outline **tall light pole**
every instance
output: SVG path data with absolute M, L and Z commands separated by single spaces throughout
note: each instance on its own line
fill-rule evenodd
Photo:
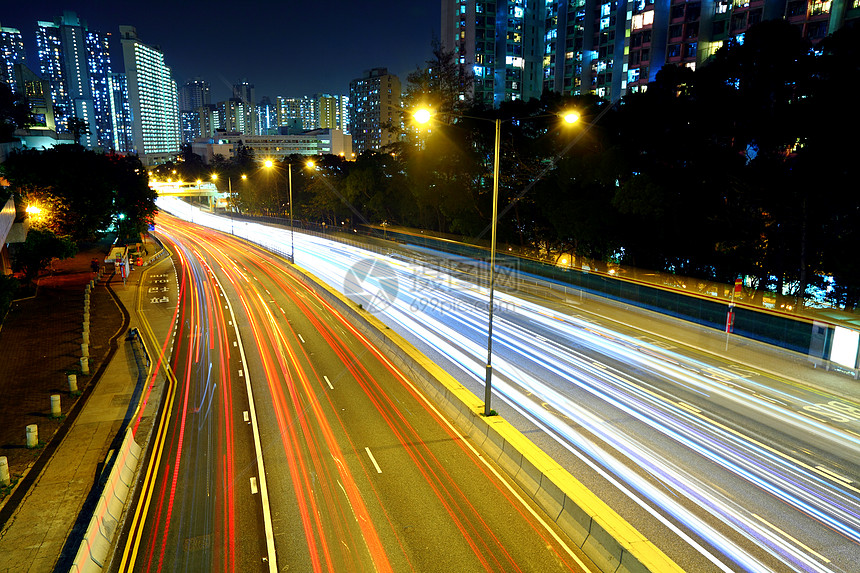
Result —
M 291 249 L 290 262 L 294 263 L 294 235 L 293 212 L 292 181 L 292 162 L 287 162 L 288 170 L 288 189 L 289 211 L 289 221 L 291 241 Z M 268 159 L 264 162 L 264 166 L 268 169 L 275 169 L 274 160 Z M 305 165 L 309 168 L 314 167 L 314 161 L 308 161 Z
M 500 158 L 500 143 L 501 119 L 495 119 L 495 126 L 494 164 L 493 173 L 493 194 L 492 213 L 490 273 L 489 311 L 485 387 L 485 399 L 484 416 L 491 416 L 492 359 L 492 339 L 494 308 L 495 259 L 496 249 L 499 174 Z
M 494 305 L 495 266 L 498 210 L 498 192 L 500 172 L 500 149 L 501 119 L 497 118 L 494 122 L 495 126 L 494 158 L 493 167 L 493 189 L 491 235 L 490 263 L 489 268 L 489 296 L 488 319 L 487 354 L 485 380 L 485 393 L 484 416 L 492 415 L 491 401 L 492 397 L 492 350 Z M 423 124 L 429 122 L 432 117 L 432 112 L 425 107 L 416 111 L 413 116 L 416 122 Z M 570 125 L 580 120 L 579 112 L 567 111 L 562 114 L 563 120 Z

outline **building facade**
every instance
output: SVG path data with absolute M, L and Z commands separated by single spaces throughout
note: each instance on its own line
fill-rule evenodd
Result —
M 220 132 L 209 138 L 202 138 L 192 143 L 192 151 L 209 163 L 216 154 L 235 157 L 237 151 L 240 146 L 252 151 L 255 157 L 281 160 L 295 154 L 312 156 L 323 154 L 333 154 L 348 157 L 352 155 L 349 136 L 344 135 L 340 130 L 322 129 L 299 134 L 273 135 L 249 135 L 236 132 Z
M 139 155 L 144 164 L 153 165 L 168 159 L 180 151 L 181 137 L 178 110 L 178 93 L 176 83 L 172 78 L 170 68 L 165 64 L 164 55 L 159 49 L 147 45 L 141 42 L 134 27 L 128 26 L 120 26 L 120 39 L 122 47 L 128 88 L 128 98 L 132 121 L 132 150 Z
M 113 149 L 109 78 L 111 74 L 111 64 L 109 52 L 109 36 L 93 30 L 89 30 L 85 22 L 79 19 L 75 12 L 66 12 L 52 22 L 39 21 L 37 25 L 36 35 L 41 74 L 50 83 L 56 123 L 59 131 L 69 131 L 70 122 L 74 117 L 88 125 L 89 134 L 82 134 L 80 143 L 90 148 L 99 147 L 105 149 Z
M 128 84 L 126 74 L 122 73 L 113 73 L 110 78 L 111 106 L 111 114 L 114 148 L 117 153 L 127 153 L 133 150 L 133 140 L 132 117 L 128 94 Z
M 463 75 L 474 78 L 469 93 L 462 94 L 486 105 L 539 96 L 544 90 L 570 95 L 593 94 L 611 101 L 645 89 L 665 63 L 694 68 L 703 64 L 730 38 L 744 34 L 750 27 L 763 20 L 784 18 L 794 25 L 814 44 L 847 23 L 860 18 L 860 0 L 611 0 L 441 0 L 441 30 L 442 48 L 453 51 Z
M 402 95 L 400 79 L 395 75 L 389 74 L 387 68 L 374 68 L 364 73 L 362 77 L 350 81 L 349 106 L 349 132 L 352 138 L 353 151 L 357 155 L 369 150 L 376 150 L 397 140 L 397 131 L 389 127 L 401 124 L 402 106 Z
M 179 112 L 183 144 L 187 144 L 203 135 L 198 109 L 211 103 L 210 84 L 200 78 L 194 78 L 184 83 L 179 89 Z
M 0 82 L 6 83 L 10 88 L 13 94 L 20 93 L 21 89 L 17 84 L 14 69 L 15 64 L 26 64 L 26 52 L 21 33 L 18 29 L 5 27 L 0 26 Z

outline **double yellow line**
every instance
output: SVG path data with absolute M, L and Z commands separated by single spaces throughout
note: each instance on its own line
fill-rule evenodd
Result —
M 151 327 L 141 311 L 141 303 L 140 290 L 138 290 L 136 301 L 136 311 L 144 334 L 154 348 L 158 348 L 158 360 L 163 366 L 167 383 L 166 403 L 154 435 L 154 442 L 139 500 L 134 513 L 127 540 L 123 549 L 122 556 L 118 570 L 122 573 L 133 570 L 140 544 L 142 530 L 152 498 L 158 470 L 161 458 L 164 452 L 164 447 L 171 418 L 175 395 L 178 384 L 174 374 L 169 364 L 169 357 L 164 355 L 164 348 L 160 347 Z M 136 419 L 142 406 L 140 403 L 135 414 Z M 146 273 L 160 265 L 147 269 Z M 151 380 L 151 371 L 148 380 Z

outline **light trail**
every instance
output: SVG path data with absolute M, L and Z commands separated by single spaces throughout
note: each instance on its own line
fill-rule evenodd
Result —
M 736 534 L 778 556 L 790 570 L 816 572 L 840 571 L 839 565 L 786 531 L 742 507 L 724 492 L 709 486 L 621 427 L 605 423 L 605 412 L 592 412 L 568 398 L 569 388 L 577 388 L 652 429 L 844 537 L 849 544 L 860 545 L 860 499 L 850 480 L 839 480 L 780 447 L 768 445 L 755 436 L 732 428 L 707 413 L 711 401 L 721 400 L 775 428 L 790 427 L 854 457 L 860 449 L 855 432 L 796 411 L 789 406 L 797 400 L 790 394 L 749 381 L 740 386 L 728 382 L 737 377 L 732 373 L 511 296 L 497 292 L 503 313 L 497 314 L 498 353 L 496 371 L 502 380 L 496 389 L 513 406 L 570 449 L 583 452 L 719 551 L 744 571 L 764 571 L 770 568 L 684 506 L 688 502 L 729 525 Z M 476 383 L 483 379 L 482 346 L 486 339 L 486 292 L 473 285 L 434 269 L 431 281 L 421 281 L 422 292 L 399 291 L 392 305 L 379 312 L 379 317 L 397 330 L 425 341 Z M 347 270 L 362 258 L 383 261 L 395 269 L 401 284 L 408 284 L 425 269 L 360 249 L 300 233 L 295 235 L 296 262 L 337 289 L 342 287 Z M 280 254 L 289 250 L 289 236 L 285 230 L 244 222 L 234 222 L 236 234 Z M 225 229 L 230 223 L 175 200 L 159 200 L 160 207 L 209 227 Z M 689 393 L 685 400 L 630 373 L 640 371 Z M 569 420 L 575 420 L 628 461 L 622 461 L 584 433 L 573 431 Z M 649 484 L 648 476 L 654 476 L 683 496 L 683 502 Z M 723 570 L 722 560 L 700 546 L 701 553 Z M 576 348 L 583 347 L 604 357 L 598 362 Z M 651 504 L 636 498 L 636 502 L 649 509 Z M 555 412 L 548 412 L 541 402 L 548 403 Z M 643 469 L 645 473 L 628 469 L 632 465 Z M 621 371 L 615 363 L 628 365 Z
M 364 393 L 441 504 L 484 571 L 519 571 L 519 565 L 485 519 L 412 423 L 369 370 L 365 361 L 372 356 L 432 414 L 451 439 L 464 451 L 542 539 L 546 549 L 565 545 L 547 530 L 548 526 L 522 507 L 522 501 L 501 485 L 483 463 L 419 396 L 408 380 L 326 303 L 282 268 L 282 262 L 262 251 L 249 258 L 246 251 L 239 255 L 234 240 L 169 221 L 159 221 L 162 231 L 178 243 L 198 245 L 195 255 L 213 276 L 221 273 L 234 288 L 244 312 L 271 398 L 286 465 L 308 551 L 309 567 L 311 571 L 341 571 L 346 563 L 351 570 L 393 571 L 389 557 L 391 547 L 386 547 L 377 528 L 384 525 L 387 537 L 397 538 L 400 548 L 398 560 L 409 562 L 400 529 L 389 516 L 383 524 L 376 524 L 353 470 L 346 461 L 364 449 L 352 441 L 346 424 L 326 390 L 332 383 L 318 371 L 307 350 L 308 341 L 295 331 L 283 308 L 274 304 L 273 292 L 286 295 L 338 359 L 344 372 Z M 567 571 L 577 571 L 577 557 L 566 547 L 557 560 Z M 382 497 L 370 477 L 368 467 L 361 465 L 365 482 L 371 486 L 373 503 L 382 505 Z M 344 333 L 359 340 L 360 352 L 344 339 Z M 322 310 L 336 318 L 334 322 L 320 318 Z M 363 547 L 363 557 L 358 559 L 355 550 Z

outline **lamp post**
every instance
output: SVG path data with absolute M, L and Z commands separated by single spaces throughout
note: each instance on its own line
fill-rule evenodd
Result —
M 232 181 L 230 176 L 228 176 L 228 211 L 230 215 L 231 227 L 231 235 L 235 234 L 234 233 L 234 226 L 233 211 L 235 207 L 235 203 L 232 190 Z M 211 181 L 217 181 L 219 177 L 217 173 L 213 173 L 211 176 Z M 246 175 L 242 174 L 241 177 L 243 180 L 248 179 Z
M 494 119 L 495 127 L 494 156 L 493 169 L 493 188 L 491 238 L 489 277 L 489 296 L 488 319 L 487 354 L 485 377 L 485 392 L 484 415 L 490 417 L 492 410 L 491 406 L 492 390 L 492 352 L 494 305 L 495 267 L 498 208 L 498 197 L 500 162 L 500 150 L 501 118 Z M 413 116 L 416 122 L 423 124 L 429 122 L 432 117 L 432 112 L 425 108 L 416 110 Z M 577 123 L 581 115 L 574 111 L 567 111 L 562 114 L 563 120 L 569 124 Z M 472 118 L 476 119 L 487 119 L 485 118 Z
M 294 263 L 294 236 L 293 213 L 292 182 L 292 163 L 287 161 L 288 171 L 288 190 L 289 212 L 291 247 L 290 262 Z M 264 162 L 264 166 L 268 169 L 275 169 L 274 160 L 268 159 Z M 309 168 L 314 167 L 314 161 L 308 161 L 305 165 Z

